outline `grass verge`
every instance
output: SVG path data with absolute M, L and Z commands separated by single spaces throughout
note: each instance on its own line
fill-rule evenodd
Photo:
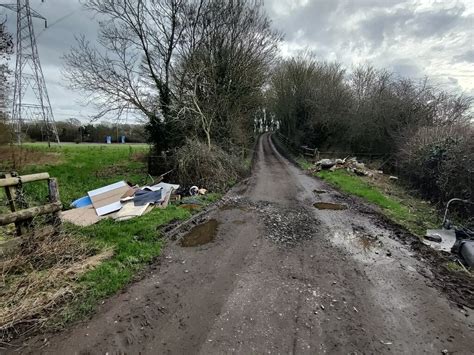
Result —
M 326 181 L 330 184 L 343 192 L 357 196 L 381 208 L 382 213 L 395 222 L 403 226 L 411 232 L 419 236 L 423 236 L 428 228 L 434 228 L 440 224 L 436 211 L 427 203 L 409 195 L 401 186 L 397 186 L 393 183 L 389 185 L 386 181 L 383 188 L 386 192 L 382 192 L 382 186 L 368 180 L 368 178 L 360 177 L 345 170 L 341 169 L 333 172 L 327 171 L 319 171 L 316 176 Z

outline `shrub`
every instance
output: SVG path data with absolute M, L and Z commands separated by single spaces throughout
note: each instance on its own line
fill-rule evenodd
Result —
M 398 155 L 401 174 L 405 176 L 411 184 L 420 189 L 423 194 L 434 200 L 444 203 L 454 197 L 474 200 L 474 176 L 474 128 L 469 125 L 452 125 L 437 127 L 424 127 L 419 129 L 405 141 L 400 150 Z
M 187 140 L 185 144 L 177 150 L 173 157 L 175 171 L 174 174 L 180 184 L 187 186 L 196 185 L 214 191 L 222 191 L 238 181 L 238 179 L 244 175 L 245 171 L 243 164 L 237 157 L 230 155 L 217 146 L 212 145 L 210 148 L 205 144 L 197 140 Z

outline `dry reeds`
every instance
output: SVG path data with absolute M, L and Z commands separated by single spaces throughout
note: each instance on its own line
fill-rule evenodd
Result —
M 16 250 L 0 259 L 1 284 L 0 299 L 0 342 L 7 342 L 16 336 L 30 332 L 46 322 L 66 301 L 72 299 L 79 285 L 74 281 L 86 271 L 97 265 L 103 260 L 112 256 L 112 250 L 101 251 L 82 240 L 72 235 L 63 233 L 55 233 L 52 228 L 45 228 L 23 236 Z

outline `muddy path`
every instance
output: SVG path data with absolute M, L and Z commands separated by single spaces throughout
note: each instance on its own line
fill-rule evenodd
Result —
M 451 302 L 434 284 L 429 265 L 407 246 L 394 238 L 394 231 L 379 220 L 378 216 L 353 207 L 350 200 L 319 181 L 304 174 L 278 153 L 267 134 L 260 138 L 254 171 L 247 184 L 226 197 L 226 204 L 208 217 L 211 222 L 191 235 L 168 245 L 158 263 L 154 265 L 146 277 L 130 286 L 126 291 L 106 301 L 89 321 L 81 323 L 60 334 L 29 339 L 20 349 L 21 353 L 87 354 L 126 353 L 130 354 L 261 353 L 381 353 L 440 354 L 444 351 L 460 354 L 472 353 L 474 347 L 473 316 L 471 310 Z

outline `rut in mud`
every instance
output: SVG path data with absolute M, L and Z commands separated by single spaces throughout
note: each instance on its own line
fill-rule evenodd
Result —
M 436 280 L 429 264 L 407 244 L 401 243 L 396 231 L 368 208 L 354 207 L 353 201 L 296 168 L 277 152 L 269 134 L 260 137 L 254 171 L 248 182 L 227 196 L 223 207 L 212 212 L 208 219 L 213 221 L 210 229 L 215 235 L 200 232 L 187 240 L 213 239 L 198 245 L 183 248 L 181 238 L 167 246 L 159 263 L 155 264 L 146 277 L 130 286 L 126 291 L 108 300 L 91 319 L 57 335 L 36 337 L 26 342 L 21 352 L 42 353 L 138 353 L 145 354 L 168 353 L 185 354 L 240 353 L 439 353 L 445 350 L 461 354 L 471 352 L 474 347 L 472 333 L 474 328 L 471 309 L 452 302 L 436 286 Z M 337 203 L 348 208 L 338 210 L 313 208 L 314 202 Z M 470 299 L 460 297 L 469 306 Z

